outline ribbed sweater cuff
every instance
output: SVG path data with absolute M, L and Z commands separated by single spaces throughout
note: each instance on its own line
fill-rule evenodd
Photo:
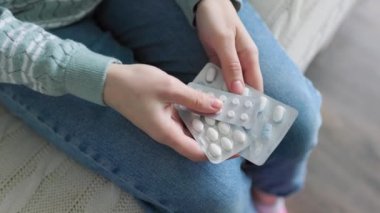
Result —
M 101 105 L 105 105 L 103 99 L 103 89 L 106 76 L 107 67 L 112 63 L 121 63 L 119 60 L 109 57 L 101 55 L 91 51 L 85 47 L 81 47 L 72 55 L 71 59 L 66 68 L 65 75 L 65 87 L 67 92 L 78 97 L 97 104 Z

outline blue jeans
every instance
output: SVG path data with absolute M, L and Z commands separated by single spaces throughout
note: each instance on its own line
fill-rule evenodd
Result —
M 111 109 L 93 104 L 69 95 L 53 97 L 43 95 L 21 86 L 1 84 L 0 89 L 0 101 L 39 133 L 80 163 L 106 177 L 137 198 L 146 210 L 170 212 L 254 212 L 250 194 L 250 187 L 256 187 L 268 193 L 285 196 L 298 190 L 304 183 L 307 162 L 311 149 L 316 145 L 318 130 L 321 124 L 320 113 L 321 98 L 318 92 L 292 62 L 254 10 L 246 2 L 239 14 L 246 27 L 260 49 L 260 64 L 262 69 L 266 94 L 271 96 L 298 109 L 299 116 L 283 141 L 263 166 L 256 166 L 247 162 L 240 158 L 229 160 L 218 165 L 214 165 L 207 162 L 195 163 L 184 158 L 169 148 L 154 141 L 130 122 Z M 125 63 L 144 63 L 156 66 L 186 82 L 191 81 L 208 60 L 193 28 L 189 26 L 183 14 L 173 0 L 144 0 L 134 1 L 111 0 L 103 2 L 91 16 L 73 25 L 53 30 L 51 32 L 63 38 L 69 38 L 83 43 L 94 51 L 119 58 Z

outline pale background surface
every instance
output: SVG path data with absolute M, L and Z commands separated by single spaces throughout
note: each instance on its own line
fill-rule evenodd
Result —
M 288 54 L 301 69 L 304 70 L 323 46 L 327 44 L 341 22 L 357 0 L 250 0 L 265 22 L 285 49 Z
M 380 9 L 380 0 L 361 0 L 343 23 L 329 46 L 316 57 L 306 73 L 320 90 L 324 96 L 323 111 L 324 124 L 320 133 L 320 143 L 313 155 L 310 162 L 310 168 L 306 186 L 304 190 L 290 199 L 289 205 L 291 213 L 333 213 L 337 212 L 352 213 L 367 213 L 380 212 L 380 65 L 380 23 L 379 19 Z

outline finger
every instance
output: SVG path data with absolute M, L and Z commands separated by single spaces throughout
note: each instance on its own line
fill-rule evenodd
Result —
M 192 136 L 190 132 L 183 122 L 178 113 L 178 111 L 173 108 L 172 107 L 173 111 L 172 109 L 172 114 L 171 119 L 180 126 L 184 134 L 189 137 L 192 138 Z
M 243 71 L 244 78 L 247 84 L 260 91 L 263 91 L 263 82 L 262 75 L 259 62 L 259 57 L 258 50 L 252 39 L 248 33 L 244 28 L 242 33 L 238 32 L 237 39 L 238 43 L 237 46 L 239 59 L 242 67 Z
M 220 63 L 219 59 L 217 55 L 209 55 L 209 61 L 214 64 L 220 67 Z
M 207 160 L 207 158 L 205 154 L 201 149 L 195 140 L 183 134 L 182 136 L 177 136 L 177 138 L 173 143 L 172 148 L 177 152 L 187 158 L 193 161 L 200 162 L 198 161 L 203 161 Z
M 194 111 L 202 113 L 215 113 L 220 110 L 222 106 L 222 102 L 218 99 L 202 92 L 196 90 L 188 86 L 177 80 L 175 84 L 168 88 L 169 92 L 170 100 L 175 103 L 180 104 Z
M 228 159 L 232 159 L 240 157 L 240 154 L 236 154 L 231 157 Z
M 182 128 L 174 121 L 172 121 L 173 125 L 169 133 L 166 140 L 166 144 L 173 148 L 176 152 L 193 161 L 203 161 L 208 159 L 197 143 L 194 139 L 184 134 L 184 132 Z M 174 130 L 176 131 L 171 131 Z
M 221 43 L 222 44 L 215 48 L 222 68 L 224 79 L 226 81 L 229 91 L 240 94 L 243 93 L 244 89 L 244 82 L 242 70 L 237 52 L 236 50 L 234 37 L 233 39 L 225 39 L 225 41 Z
M 245 70 L 243 72 L 244 78 L 247 84 L 260 91 L 263 91 L 263 84 L 262 75 L 259 63 L 258 55 L 254 52 L 256 50 L 249 49 L 245 49 L 239 52 L 239 56 L 243 70 Z
M 204 49 L 207 55 L 210 62 L 219 66 L 220 66 L 220 62 L 216 53 L 213 49 L 213 48 L 206 44 L 202 44 L 204 45 Z

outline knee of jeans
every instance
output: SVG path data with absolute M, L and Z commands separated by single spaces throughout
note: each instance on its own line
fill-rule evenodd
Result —
M 229 212 L 245 212 L 247 209 L 247 193 L 249 196 L 249 189 L 242 188 L 242 184 L 233 183 L 235 182 L 228 178 L 218 177 L 213 180 L 208 180 L 196 186 L 190 186 L 189 191 L 196 191 L 196 193 L 192 193 L 191 195 L 186 197 L 186 201 L 187 205 L 190 209 L 186 210 L 189 212 Z
M 294 159 L 298 159 L 303 158 L 309 154 L 313 148 L 317 145 L 318 139 L 318 135 L 319 129 L 321 125 L 321 112 L 320 114 L 321 97 L 318 91 L 308 82 L 309 85 L 305 88 L 296 90 L 298 94 L 292 94 L 290 100 L 289 104 L 297 109 L 299 113 L 296 120 L 287 134 L 281 146 L 282 149 L 287 150 L 282 152 L 286 157 Z

